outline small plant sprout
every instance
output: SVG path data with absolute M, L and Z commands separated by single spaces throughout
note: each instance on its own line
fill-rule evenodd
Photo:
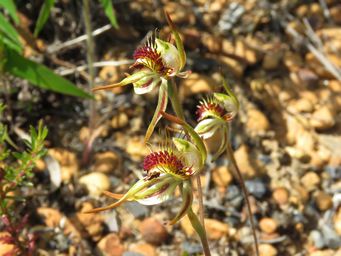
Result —
M 176 76 L 186 78 L 189 72 L 181 72 L 186 62 L 186 57 L 181 39 L 169 15 L 166 12 L 166 17 L 168 24 L 170 27 L 175 41 L 175 45 L 169 42 L 159 39 L 155 33 L 147 37 L 146 43 L 135 50 L 134 57 L 135 62 L 130 68 L 134 70 L 132 75 L 129 75 L 119 83 L 95 88 L 94 91 L 105 89 L 109 89 L 123 86 L 133 84 L 135 94 L 143 94 L 151 92 L 154 88 L 159 87 L 159 97 L 157 107 L 146 133 L 145 141 L 148 141 L 157 123 L 161 117 L 160 111 L 165 111 L 168 103 L 168 80 Z
M 44 141 L 47 135 L 47 128 L 40 121 L 37 130 L 32 127 L 30 129 L 30 138 L 24 141 L 28 149 L 24 151 L 19 151 L 18 147 L 13 142 L 8 135 L 7 126 L 0 122 L 0 218 L 6 235 L 0 238 L 1 243 L 14 245 L 13 249 L 7 255 L 34 255 L 35 245 L 35 238 L 33 233 L 26 228 L 28 221 L 28 214 L 21 211 L 19 206 L 24 203 L 25 199 L 17 193 L 21 187 L 32 187 L 31 179 L 33 175 L 32 171 L 36 163 L 46 152 L 44 145 Z M 4 109 L 4 105 L 0 103 L 0 121 Z M 15 148 L 17 152 L 12 152 L 9 146 Z

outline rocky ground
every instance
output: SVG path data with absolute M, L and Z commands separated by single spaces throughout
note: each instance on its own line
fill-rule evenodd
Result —
M 147 32 L 159 27 L 161 36 L 170 32 L 165 25 L 162 8 L 167 10 L 178 27 L 184 41 L 188 59 L 186 68 L 192 70 L 190 78 L 179 81 L 179 92 L 184 103 L 186 117 L 194 125 L 196 105 L 201 96 L 219 89 L 221 73 L 227 76 L 241 103 L 241 111 L 233 124 L 232 139 L 236 159 L 246 181 L 259 236 L 261 256 L 290 255 L 333 256 L 341 254 L 341 158 L 341 4 L 338 0 L 305 1 L 227 0 L 159 1 L 138 0 L 134 1 L 116 1 L 115 7 L 120 26 L 119 30 L 111 29 L 95 37 L 97 61 L 115 60 L 127 64 L 98 68 L 97 84 L 120 81 L 129 68 L 126 60 L 131 60 L 133 51 Z M 22 192 L 27 199 L 22 209 L 30 214 L 29 226 L 37 235 L 38 255 L 181 255 L 185 250 L 191 255 L 201 255 L 201 246 L 187 218 L 172 227 L 161 224 L 175 215 L 180 200 L 175 200 L 153 208 L 130 202 L 116 209 L 99 214 L 85 215 L 80 212 L 107 204 L 110 200 L 100 195 L 104 189 L 123 194 L 142 172 L 142 159 L 150 151 L 143 143 L 144 133 L 155 109 L 156 95 L 134 95 L 131 87 L 96 94 L 96 125 L 101 128 L 87 163 L 82 156 L 84 142 L 89 138 L 88 120 L 89 102 L 40 90 L 18 81 L 8 103 L 14 121 L 24 128 L 42 118 L 49 127 L 48 155 L 36 165 L 34 187 Z M 201 177 L 205 194 L 206 224 L 212 255 L 252 255 L 252 237 L 244 201 L 237 181 L 228 169 L 226 160 L 223 156 L 216 163 L 208 165 Z M 78 4 L 72 1 L 58 1 L 40 38 L 41 47 L 61 63 L 46 63 L 86 89 L 86 71 L 74 71 L 72 67 L 86 64 L 86 50 L 84 41 L 74 45 L 58 47 L 64 42 L 85 33 Z M 23 4 L 20 9 L 22 20 L 31 32 L 39 9 L 29 4 Z M 99 6 L 93 4 L 93 28 L 98 28 L 108 23 Z M 38 58 L 37 54 L 27 47 L 27 56 Z M 151 140 L 157 143 L 161 139 L 157 135 Z M 5 247 L 0 244 L 0 256 Z M 162 121 L 161 126 L 165 127 L 167 121 Z

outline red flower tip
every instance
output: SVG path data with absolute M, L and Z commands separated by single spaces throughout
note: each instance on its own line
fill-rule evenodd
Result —
M 145 66 L 161 75 L 165 75 L 169 73 L 171 71 L 164 64 L 160 53 L 156 50 L 155 46 L 150 43 L 148 44 L 140 47 L 136 49 L 133 55 L 135 62 L 131 67 L 134 68 L 142 68 Z
M 209 101 L 202 101 L 197 107 L 196 116 L 197 114 L 197 121 L 200 121 L 204 119 L 209 116 L 213 115 L 218 116 L 223 118 L 226 113 L 225 109 L 218 104 L 218 103 L 211 99 L 207 100 Z
M 156 167 L 158 167 L 162 170 L 164 168 L 166 168 L 175 173 L 181 171 L 184 167 L 182 162 L 181 161 L 174 153 L 166 151 L 161 151 L 159 152 L 154 152 L 145 157 L 143 164 L 143 168 L 148 172 L 152 169 Z

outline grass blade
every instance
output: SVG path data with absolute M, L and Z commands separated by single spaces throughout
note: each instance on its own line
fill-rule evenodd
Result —
M 1 6 L 6 10 L 7 10 L 8 13 L 15 22 L 17 24 L 19 23 L 19 19 L 16 13 L 16 7 L 13 1 L 14 0 L 1 0 L 0 3 L 0 8 Z
M 34 36 L 37 37 L 37 36 L 45 24 L 50 14 L 50 12 L 53 6 L 55 1 L 53 0 L 45 0 L 40 11 L 36 25 L 34 32 Z
M 15 43 L 20 46 L 19 35 L 15 28 L 8 22 L 4 16 L 0 13 L 0 32 L 1 32 L 6 35 Z
M 106 15 L 109 19 L 111 23 L 114 28 L 118 29 L 119 26 L 118 25 L 114 9 L 112 5 L 112 4 L 111 0 L 100 0 L 100 2 L 103 8 Z
M 23 57 L 15 51 L 9 48 L 6 48 L 6 62 L 4 66 L 4 70 L 11 74 L 15 76 L 26 80 L 39 87 L 61 93 L 69 95 L 74 96 L 85 98 L 92 98 L 92 96 L 84 91 L 78 88 L 71 82 L 56 74 L 51 70 L 45 66 L 41 64 L 32 61 Z

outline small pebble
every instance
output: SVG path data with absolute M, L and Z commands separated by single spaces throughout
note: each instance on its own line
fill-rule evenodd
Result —
M 119 170 L 121 165 L 121 160 L 120 156 L 116 153 L 111 151 L 106 151 L 108 152 L 97 153 L 94 158 L 95 158 L 95 163 L 93 169 L 97 172 L 108 173 L 112 173 Z
M 323 237 L 320 231 L 316 230 L 312 230 L 309 235 L 309 238 L 313 243 L 316 248 L 320 248 L 319 249 L 324 247 L 325 246 L 325 242 Z
M 270 218 L 262 218 L 259 223 L 260 229 L 267 234 L 271 234 L 275 232 L 277 229 L 278 225 L 276 221 L 274 219 Z
M 320 183 L 320 177 L 314 172 L 308 172 L 301 178 L 301 182 L 304 187 L 309 191 L 311 191 L 317 188 L 317 187 Z
M 269 244 L 260 244 L 259 247 L 260 256 L 276 256 L 278 253 L 277 249 L 273 246 Z
M 246 186 L 250 194 L 251 194 L 258 198 L 262 198 L 265 194 L 267 192 L 267 188 L 264 182 L 260 179 L 254 179 L 252 180 L 247 180 L 245 183 Z
M 132 245 L 130 250 L 144 256 L 155 256 L 157 255 L 156 250 L 156 248 L 152 245 L 148 243 L 140 243 L 138 244 Z
M 325 211 L 331 208 L 333 204 L 332 199 L 332 197 L 328 194 L 322 191 L 319 191 L 315 197 L 316 204 L 319 210 L 324 211 Z
M 168 233 L 165 227 L 156 219 L 151 217 L 151 218 L 144 219 L 140 225 L 139 229 L 141 233 L 143 238 L 145 241 L 154 245 L 160 245 L 166 241 L 168 237 Z
M 229 227 L 227 224 L 214 219 L 205 219 L 205 226 L 207 233 L 208 239 L 211 240 L 216 240 L 220 239 L 225 236 L 229 235 Z
M 104 174 L 100 172 L 93 172 L 83 176 L 79 179 L 79 183 L 85 185 L 91 196 L 97 196 L 101 195 L 103 191 L 109 190 L 110 186 L 110 180 L 107 175 Z
M 111 125 L 113 129 L 119 129 L 124 127 L 129 123 L 129 119 L 127 114 L 124 112 L 120 112 L 114 116 L 113 117 L 111 121 Z
M 280 205 L 284 205 L 288 203 L 289 195 L 289 193 L 287 189 L 283 187 L 279 187 L 275 189 L 274 190 L 272 195 L 275 201 Z
M 212 173 L 212 178 L 215 183 L 218 187 L 222 187 L 225 188 L 230 184 L 232 180 L 232 176 L 230 172 L 226 166 L 220 166 L 216 168 L 215 168 Z
M 202 245 L 198 243 L 195 243 L 186 241 L 182 243 L 182 250 L 185 251 L 191 255 L 194 254 L 198 254 L 202 252 Z
M 100 249 L 102 254 L 105 256 L 119 256 L 123 255 L 124 251 L 124 246 L 122 245 L 120 240 L 116 233 L 110 233 L 100 240 L 98 244 L 98 248 Z

